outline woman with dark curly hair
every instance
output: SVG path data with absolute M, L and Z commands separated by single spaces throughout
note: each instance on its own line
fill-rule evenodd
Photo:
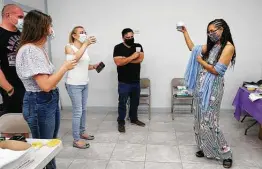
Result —
M 192 53 L 185 77 L 187 87 L 193 90 L 194 100 L 194 120 L 195 118 L 194 128 L 197 145 L 199 150 L 196 154 L 197 157 L 201 157 L 214 158 L 223 161 L 223 166 L 229 169 L 232 165 L 232 152 L 226 141 L 222 132 L 219 127 L 219 116 L 221 103 L 224 91 L 224 75 L 229 65 L 234 65 L 236 54 L 234 45 L 229 27 L 223 19 L 215 19 L 208 24 L 207 31 L 207 45 L 195 46 L 190 38 L 188 33 L 185 27 L 182 28 L 181 32 L 183 32 L 187 46 Z

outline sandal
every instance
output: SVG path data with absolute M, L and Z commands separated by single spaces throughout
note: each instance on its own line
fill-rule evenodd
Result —
M 80 136 L 81 139 L 90 140 L 94 140 L 96 138 L 92 135 L 83 134 L 81 135 Z
M 201 151 L 196 152 L 196 156 L 200 158 L 203 157 L 204 157 L 204 155 L 203 151 L 199 150 Z
M 90 144 L 88 143 L 82 144 L 84 145 L 79 144 L 79 142 L 78 141 L 74 141 L 73 143 L 73 147 L 81 149 L 86 149 L 90 147 Z
M 226 159 L 224 160 L 223 161 L 223 167 L 226 168 L 231 168 L 232 167 L 232 163 L 233 163 L 232 159 Z

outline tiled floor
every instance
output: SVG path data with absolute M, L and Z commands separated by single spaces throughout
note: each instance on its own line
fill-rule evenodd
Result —
M 93 110 L 88 112 L 87 121 L 88 132 L 95 135 L 95 140 L 90 141 L 91 147 L 85 150 L 80 150 L 72 147 L 71 124 L 71 113 L 68 111 L 62 111 L 61 129 L 59 134 L 63 141 L 64 145 L 64 149 L 57 157 L 58 169 L 223 169 L 222 165 L 217 161 L 204 158 L 196 158 L 194 154 L 197 151 L 192 127 L 193 123 L 193 118 L 191 114 L 177 114 L 173 122 L 170 113 L 153 113 L 151 121 L 148 120 L 148 116 L 144 114 L 139 115 L 141 120 L 146 123 L 146 127 L 142 128 L 137 126 L 132 125 L 127 122 L 125 134 L 120 134 L 117 130 L 117 111 Z M 233 151 L 233 155 L 234 165 L 232 169 L 262 169 L 262 141 L 257 138 L 258 126 L 253 127 L 249 132 L 247 136 L 244 135 L 244 127 L 253 122 L 248 119 L 243 123 L 236 121 L 233 117 L 233 113 L 226 112 L 222 112 L 220 120 L 221 127 Z

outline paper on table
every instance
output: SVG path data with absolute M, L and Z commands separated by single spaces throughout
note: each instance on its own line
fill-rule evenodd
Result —
M 249 95 L 249 99 L 253 102 L 259 99 L 262 99 L 262 95 L 261 95 L 258 93 L 252 93 Z
M 21 169 L 25 167 L 26 165 L 32 161 L 33 161 L 34 157 L 33 157 L 31 152 L 35 151 L 34 150 L 33 148 L 30 148 L 24 151 L 15 151 L 7 149 L 0 149 L 0 169 L 3 169 L 8 168 L 9 164 L 13 163 L 12 164 L 13 167 L 15 163 L 15 168 L 13 169 Z

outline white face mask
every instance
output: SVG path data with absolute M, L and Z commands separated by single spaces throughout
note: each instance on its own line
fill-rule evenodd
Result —
M 53 28 L 51 28 L 51 34 L 50 32 L 49 37 L 51 40 L 55 38 L 55 33 Z
M 87 37 L 87 35 L 85 34 L 81 34 L 80 33 L 79 38 L 78 40 L 82 43 L 84 43 L 86 41 Z
M 18 19 L 17 25 L 16 23 L 15 26 L 20 32 L 22 32 L 24 21 L 23 19 Z

